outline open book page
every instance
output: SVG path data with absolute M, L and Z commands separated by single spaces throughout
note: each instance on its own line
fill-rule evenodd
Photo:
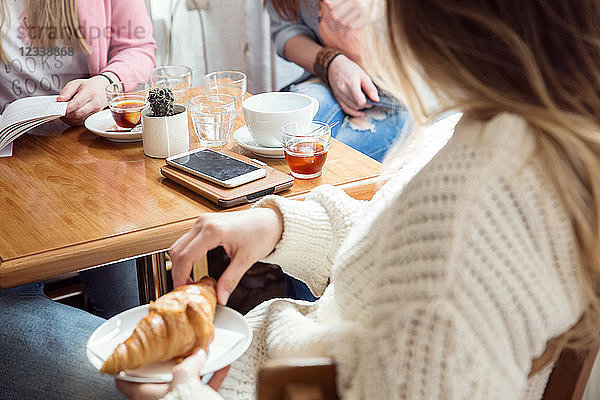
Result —
M 11 157 L 12 155 L 12 149 L 13 147 L 11 142 L 10 144 L 6 146 L 2 149 L 0 151 L 0 158 L 5 157 Z
M 2 116 L 0 123 L 0 150 L 8 144 L 27 131 L 42 124 L 65 115 L 67 107 L 67 102 L 56 102 L 57 96 L 39 96 L 20 99 L 15 101 L 7 106 Z

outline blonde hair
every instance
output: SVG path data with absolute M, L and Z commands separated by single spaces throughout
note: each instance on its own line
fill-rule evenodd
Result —
M 88 55 L 92 51 L 80 32 L 77 10 L 77 0 L 27 0 L 28 30 L 34 46 L 45 47 L 55 47 L 60 39 L 61 45 L 74 48 L 75 50 Z M 6 23 L 10 23 L 10 16 L 9 7 L 6 0 L 0 0 L 0 27 L 4 27 Z M 6 53 L 3 47 L 3 35 L 0 31 L 0 61 L 7 63 L 8 61 Z
M 369 35 L 373 42 L 374 54 L 364 58 L 374 79 L 389 91 L 406 100 L 417 121 L 423 124 L 436 116 L 426 109 L 415 80 L 423 79 L 440 100 L 440 113 L 453 108 L 472 118 L 487 119 L 501 112 L 510 112 L 522 116 L 536 132 L 537 153 L 545 164 L 550 180 L 558 192 L 571 219 L 576 237 L 581 268 L 584 278 L 582 295 L 586 309 L 579 324 L 561 337 L 558 350 L 566 345 L 581 346 L 597 337 L 600 331 L 600 130 L 600 1 L 528 0 L 514 2 L 503 0 L 381 0 L 378 16 L 386 23 L 371 26 Z

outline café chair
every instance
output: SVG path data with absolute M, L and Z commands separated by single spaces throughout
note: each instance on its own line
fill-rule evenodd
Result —
M 596 339 L 587 349 L 583 350 L 564 349 L 559 356 L 557 360 L 554 368 L 549 378 L 542 400 L 583 400 L 585 391 L 591 372 L 597 357 L 600 345 L 600 339 Z
M 331 358 L 305 358 L 303 359 L 276 359 L 268 362 L 259 370 L 257 386 L 257 400 L 339 400 L 335 381 L 336 371 L 335 364 Z M 597 340 L 585 350 L 581 351 L 566 349 L 562 351 L 549 378 L 542 400 L 582 400 L 594 364 L 598 353 L 600 340 Z
M 335 400 L 339 399 L 335 382 L 336 370 L 334 362 L 331 358 L 282 358 L 269 361 L 259 370 L 257 384 L 257 400 Z

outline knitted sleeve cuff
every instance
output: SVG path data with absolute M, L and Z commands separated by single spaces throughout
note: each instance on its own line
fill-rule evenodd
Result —
M 285 273 L 294 277 L 306 283 L 314 294 L 318 296 L 323 292 L 327 285 L 330 274 L 333 234 L 333 228 L 328 215 L 321 205 L 313 201 L 295 201 L 276 196 L 268 196 L 255 205 L 261 207 L 271 207 L 279 209 L 283 216 L 284 224 L 283 235 L 274 252 L 262 261 L 280 265 Z
M 199 382 L 192 382 L 187 384 L 177 385 L 174 389 L 160 400 L 222 400 L 224 399 L 210 387 Z

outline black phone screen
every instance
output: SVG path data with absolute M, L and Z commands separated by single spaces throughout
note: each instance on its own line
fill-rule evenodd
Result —
M 205 149 L 171 160 L 172 163 L 183 166 L 189 169 L 194 170 L 202 174 L 213 178 L 220 181 L 226 181 L 259 169 L 261 169 L 252 165 L 208 149 Z

